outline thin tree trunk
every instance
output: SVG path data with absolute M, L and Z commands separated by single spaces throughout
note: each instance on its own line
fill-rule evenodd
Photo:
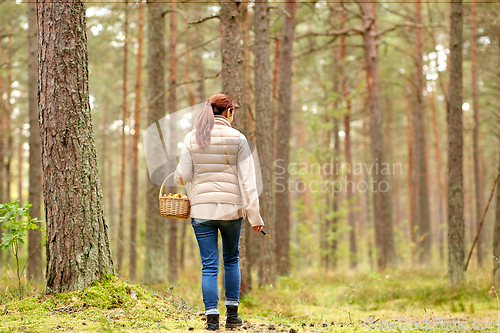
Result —
M 144 10 L 144 4 L 141 0 L 139 4 L 138 13 L 138 32 L 137 41 L 138 45 L 136 74 L 135 83 L 135 94 L 134 117 L 134 133 L 132 139 L 132 157 L 131 180 L 131 207 L 130 230 L 129 257 L 129 276 L 133 282 L 136 278 L 137 249 L 136 245 L 137 235 L 137 217 L 138 195 L 138 149 L 140 126 L 140 112 L 142 77 L 142 61 L 144 26 L 143 22 Z
M 443 215 L 444 205 L 442 184 L 441 173 L 442 166 L 440 149 L 439 130 L 435 100 L 434 91 L 429 92 L 429 98 L 431 106 L 434 140 L 434 146 L 436 158 L 436 189 L 438 204 L 438 244 L 440 259 L 444 262 L 444 222 Z
M 21 207 L 24 202 L 23 203 L 23 198 L 22 194 L 23 190 L 23 150 L 24 152 L 23 145 L 23 140 L 22 135 L 20 135 L 17 150 L 17 155 L 18 159 L 17 164 L 18 169 L 17 172 L 18 178 L 17 176 L 18 186 L 18 196 L 19 204 Z
M 197 48 L 195 53 L 196 59 L 196 72 L 198 77 L 200 78 L 204 78 L 205 76 L 204 72 L 203 51 L 201 48 Z M 201 80 L 201 81 L 198 86 L 197 90 L 198 94 L 198 103 L 201 103 L 205 101 L 205 89 L 204 80 Z
M 411 112 L 411 99 L 409 94 L 406 95 L 407 105 L 406 111 L 407 125 L 407 141 L 408 163 L 408 192 L 409 214 L 408 212 L 409 229 L 410 249 L 412 262 L 415 260 L 415 251 L 416 241 L 415 230 L 416 218 L 415 213 L 417 204 L 415 203 L 416 199 L 414 181 L 414 143 Z
M 349 167 L 346 176 L 346 190 L 348 206 L 348 214 L 347 214 L 349 230 L 349 260 L 351 268 L 355 268 L 357 264 L 356 233 L 356 226 L 354 212 L 355 203 L 354 200 L 354 195 L 351 164 L 352 163 L 351 154 L 351 140 L 350 123 L 351 103 L 349 95 L 349 89 L 347 85 L 347 79 L 344 68 L 345 68 L 346 44 L 346 35 L 341 35 L 341 44 L 340 55 L 341 67 L 340 76 L 342 88 L 342 95 L 345 103 L 346 113 L 344 116 L 344 133 L 345 131 L 344 145 L 345 162 Z M 345 23 L 346 19 L 344 10 L 342 10 L 340 14 L 341 20 L 341 29 L 345 28 Z
M 278 128 L 277 133 L 280 134 L 277 144 L 277 155 L 276 161 L 284 170 L 283 174 L 279 174 L 280 180 L 275 183 L 283 187 L 283 191 L 276 191 L 276 255 L 278 275 L 290 275 L 290 259 L 289 255 L 290 233 L 290 213 L 289 190 L 288 186 L 289 178 L 288 168 L 289 162 L 291 122 L 291 97 L 292 75 L 293 45 L 295 25 L 296 1 L 292 0 L 285 3 L 285 9 L 284 22 L 282 28 L 282 35 L 280 48 L 279 79 L 278 116 Z
M 12 94 L 12 51 L 9 51 L 8 54 L 9 58 L 7 61 L 6 100 L 6 123 L 7 145 L 6 158 L 7 156 L 6 165 L 6 174 L 5 178 L 6 182 L 6 201 L 10 202 L 12 198 L 11 188 L 12 184 L 11 166 L 13 157 L 13 146 L 12 123 L 12 114 L 13 106 L 11 102 Z M 9 258 L 11 254 L 11 251 L 7 251 L 7 258 Z M 9 38 L 9 48 L 11 43 Z
M 272 83 L 272 93 L 273 111 L 272 118 L 273 140 L 273 161 L 276 161 L 277 155 L 277 142 L 278 134 L 277 136 L 278 122 L 278 100 L 277 102 L 278 96 L 278 75 L 280 60 L 280 39 L 276 37 L 275 41 L 274 58 L 273 72 Z
M 249 127 L 249 135 L 247 138 L 250 140 L 255 137 L 250 111 L 251 101 L 251 85 L 249 81 L 251 77 L 250 70 L 250 39 L 249 32 L 252 27 L 249 19 L 248 18 L 248 1 L 243 1 L 240 5 L 242 18 L 241 22 L 243 49 L 243 68 L 241 80 L 242 80 L 243 94 L 242 93 L 243 102 L 242 100 L 243 107 L 240 108 L 240 114 L 245 117 L 245 113 Z M 240 295 L 248 294 L 252 288 L 251 269 L 252 265 L 251 258 L 252 258 L 251 253 L 252 247 L 251 228 L 246 218 L 244 219 L 240 239 L 240 266 L 241 274 Z
M 190 48 L 189 44 L 186 45 L 185 66 L 185 79 L 187 83 L 191 80 L 189 75 L 190 71 Z M 196 98 L 193 90 L 191 86 L 191 84 L 186 84 L 186 89 L 189 97 L 189 101 L 191 105 L 195 105 L 196 103 Z
M 163 14 L 165 5 L 161 2 L 156 0 L 147 0 L 148 18 L 148 106 L 147 126 L 153 125 L 163 117 L 165 108 L 165 100 L 163 96 L 156 98 L 165 91 L 165 72 L 164 68 L 166 59 L 164 38 L 165 28 L 165 22 Z M 145 271 L 145 283 L 152 284 L 160 283 L 165 281 L 165 250 L 164 237 L 165 231 L 164 227 L 165 221 L 158 212 L 159 202 L 158 200 L 159 186 L 155 185 L 148 177 L 146 198 L 147 200 L 146 246 Z
M 172 0 L 169 6 L 173 9 L 170 13 L 169 55 L 169 63 L 170 67 L 169 80 L 168 86 L 170 87 L 168 101 L 168 107 L 171 117 L 170 119 L 171 123 L 170 144 L 169 151 L 175 151 L 177 142 L 176 133 L 175 115 L 176 109 L 176 90 L 172 89 L 175 85 L 176 81 L 177 59 L 176 55 L 177 39 L 177 13 L 175 10 L 177 7 L 177 0 Z M 178 264 L 177 241 L 177 219 L 169 219 L 168 222 L 169 227 L 168 238 L 168 281 L 175 284 L 178 280 Z M 172 186 L 166 190 L 170 193 L 176 193 L 176 186 Z
M 462 113 L 462 34 L 463 30 L 462 15 L 462 0 L 452 0 L 451 7 L 450 48 L 450 84 L 449 88 L 450 106 L 447 117 L 449 133 L 448 170 L 448 276 L 450 285 L 456 285 L 464 281 L 464 233 L 465 229 L 464 225 L 463 186 L 463 136 Z
M 243 65 L 240 26 L 241 14 L 239 10 L 240 1 L 234 0 L 221 0 L 219 16 L 220 17 L 221 39 L 222 69 L 221 79 L 222 83 L 222 93 L 228 95 L 234 103 L 236 107 L 234 121 L 232 125 L 247 136 L 247 118 L 244 112 L 239 113 L 239 110 L 244 110 L 243 99 L 243 83 L 242 78 L 244 70 Z
M 271 113 L 271 96 L 269 52 L 269 28 L 268 5 L 267 0 L 255 3 L 254 25 L 255 33 L 254 48 L 255 98 L 256 124 L 256 144 L 259 155 L 262 177 L 263 189 L 260 198 L 261 215 L 266 224 L 266 231 L 274 235 L 276 234 L 273 207 L 272 174 L 273 167 L 272 162 L 273 146 L 268 143 L 272 142 Z M 260 242 L 259 275 L 259 286 L 272 285 L 276 282 L 275 259 L 275 244 L 267 238 L 261 237 Z
M 426 143 L 425 132 L 425 109 L 423 92 L 424 88 L 423 63 L 423 48 L 422 7 L 421 0 L 417 0 L 415 4 L 415 62 L 416 68 L 415 77 L 416 97 L 413 110 L 413 124 L 415 143 L 415 165 L 418 188 L 418 209 L 417 234 L 419 254 L 419 262 L 422 264 L 428 263 L 431 258 L 431 239 L 429 201 L 427 182 Z
M 83 2 L 77 1 L 63 3 L 40 0 L 37 4 L 38 24 L 39 96 L 43 181 L 47 230 L 47 252 L 46 286 L 50 292 L 60 292 L 88 287 L 96 280 L 113 273 L 113 268 L 105 218 L 102 205 L 102 193 L 98 170 L 89 100 L 88 79 L 88 68 L 85 7 Z
M 364 31 L 363 35 L 368 82 L 369 107 L 370 117 L 370 133 L 373 161 L 380 166 L 385 162 L 385 154 L 383 132 L 383 115 L 381 99 L 378 69 L 378 58 L 376 44 L 376 23 L 371 21 L 376 19 L 372 16 L 375 11 L 375 3 L 360 2 L 359 5 L 364 16 L 363 21 L 363 25 Z M 378 208 L 374 210 L 375 222 L 375 233 L 376 245 L 378 252 L 377 266 L 379 271 L 383 271 L 389 266 L 393 265 L 395 261 L 394 242 L 392 216 L 392 206 L 390 189 L 385 191 L 388 187 L 387 177 L 381 173 L 375 173 L 373 178 L 377 188 L 374 189 L 374 207 Z
M 243 94 L 242 108 L 240 109 L 241 115 L 246 116 L 247 128 L 247 138 L 253 142 L 255 139 L 255 126 L 251 110 L 251 94 L 252 90 L 251 79 L 250 52 L 251 54 L 250 39 L 250 31 L 252 28 L 251 20 L 249 20 L 248 0 L 243 0 L 243 3 L 240 5 L 242 18 L 241 22 L 242 40 L 242 47 L 243 69 L 241 75 Z
M 474 171 L 476 210 L 476 215 L 475 222 L 476 230 L 478 230 L 484 208 L 483 197 L 483 183 L 482 174 L 480 171 L 481 149 L 480 144 L 480 109 L 478 77 L 477 60 L 476 33 L 477 29 L 476 18 L 476 1 L 472 0 L 470 5 L 471 15 L 471 59 L 473 110 L 474 114 L 473 137 L 473 149 Z M 484 259 L 485 231 L 480 231 L 477 247 L 477 258 L 479 267 L 482 267 Z M 483 228 L 483 230 L 488 228 Z
M 493 241 L 493 280 L 495 288 L 500 289 L 500 181 L 497 182 L 496 195 L 496 209 L 494 230 Z M 498 58 L 500 61 L 500 20 L 498 23 L 497 37 L 498 39 Z M 498 133 L 500 134 L 500 102 L 497 110 L 498 128 Z M 500 3 L 498 8 L 498 12 L 500 16 Z M 499 159 L 499 172 L 500 170 L 500 157 Z M 499 148 L 500 146 L 500 136 L 499 137 Z M 500 94 L 499 97 L 499 102 L 500 100 Z
M 125 10 L 124 8 L 125 17 L 123 29 L 125 38 L 123 48 L 123 57 L 122 78 L 123 82 L 122 95 L 122 112 L 121 145 L 121 165 L 119 194 L 119 213 L 117 245 L 117 264 L 118 270 L 123 270 L 124 242 L 125 244 L 124 233 L 124 226 L 125 182 L 126 168 L 125 164 L 126 158 L 126 138 L 125 129 L 128 117 L 127 94 L 128 94 L 127 83 L 128 45 L 128 0 L 125 0 Z

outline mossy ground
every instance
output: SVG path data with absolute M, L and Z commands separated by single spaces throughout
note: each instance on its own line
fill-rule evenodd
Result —
M 293 277 L 280 279 L 276 287 L 256 289 L 241 300 L 240 312 L 246 322 L 241 331 L 310 332 L 374 332 L 366 322 L 388 323 L 403 318 L 409 321 L 442 318 L 449 321 L 466 320 L 471 326 L 474 321 L 498 321 L 498 298 L 491 291 L 490 275 L 481 271 L 469 273 L 467 282 L 459 288 L 449 288 L 446 284 L 446 275 L 443 271 L 406 269 L 386 272 L 382 275 L 374 272 L 336 273 L 303 272 Z M 21 300 L 15 298 L 15 293 L 7 292 L 0 297 L 0 332 L 52 332 L 57 331 L 86 332 L 146 332 L 169 331 L 174 332 L 201 331 L 205 326 L 199 281 L 199 275 L 193 271 L 183 277 L 174 289 L 168 286 L 148 288 L 130 284 L 115 277 L 104 279 L 83 290 L 45 296 L 26 289 L 27 296 Z M 454 330 L 447 327 L 436 325 L 430 329 L 401 330 L 396 328 L 384 331 L 391 332 L 412 331 L 416 332 L 429 331 L 435 332 L 474 331 L 471 327 L 466 330 Z M 498 332 L 498 328 L 491 325 L 475 331 L 482 332 Z

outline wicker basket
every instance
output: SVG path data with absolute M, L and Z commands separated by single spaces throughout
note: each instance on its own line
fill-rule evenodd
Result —
M 163 197 L 163 193 L 164 185 L 174 174 L 173 172 L 165 179 L 161 187 L 159 194 L 159 201 L 160 213 L 163 217 L 167 218 L 176 219 L 188 219 L 190 216 L 190 203 L 189 198 Z

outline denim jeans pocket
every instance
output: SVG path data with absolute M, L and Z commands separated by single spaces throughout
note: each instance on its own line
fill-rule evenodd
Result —
M 192 218 L 191 220 L 191 224 L 194 226 L 198 226 L 204 223 L 205 222 L 209 221 L 209 219 L 202 219 L 196 218 Z

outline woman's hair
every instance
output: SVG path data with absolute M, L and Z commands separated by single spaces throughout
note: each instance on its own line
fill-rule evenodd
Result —
M 221 115 L 226 109 L 230 108 L 234 110 L 234 104 L 228 96 L 224 94 L 213 94 L 208 100 L 205 106 L 201 112 L 198 118 L 195 135 L 198 145 L 202 147 L 210 145 L 211 134 L 211 130 L 213 129 L 215 121 L 214 115 Z

